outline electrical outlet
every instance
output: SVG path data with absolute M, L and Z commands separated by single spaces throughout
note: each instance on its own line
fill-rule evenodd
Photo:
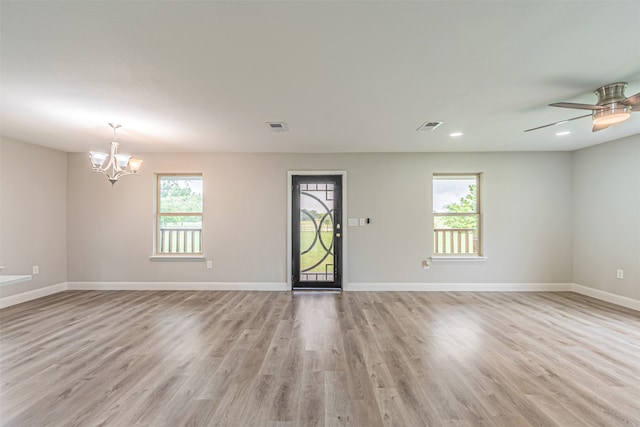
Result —
M 39 267 L 40 266 L 36 265 L 32 267 L 32 274 L 35 275 L 39 274 Z
M 360 226 L 364 226 L 366 225 L 366 221 L 365 218 L 359 218 L 359 224 Z
M 211 260 L 207 260 L 206 265 L 207 269 L 212 269 L 212 262 Z
M 427 260 L 423 260 L 422 263 L 422 267 L 424 270 L 428 270 L 430 267 L 429 261 Z
M 618 269 L 616 272 L 616 278 L 619 279 L 623 279 L 624 277 L 624 271 L 622 269 Z

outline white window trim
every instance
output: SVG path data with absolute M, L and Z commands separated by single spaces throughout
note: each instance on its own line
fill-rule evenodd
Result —
M 475 175 L 477 178 L 477 204 L 475 213 L 459 213 L 459 216 L 473 215 L 477 215 L 478 221 L 478 229 L 480 237 L 479 248 L 479 253 L 476 255 L 468 255 L 464 254 L 458 255 L 447 254 L 439 255 L 433 254 L 429 259 L 434 262 L 453 263 L 485 262 L 487 258 L 484 252 L 484 235 L 483 226 L 482 203 L 482 185 L 483 173 L 480 172 L 440 173 L 436 172 L 432 176 L 432 190 L 433 188 L 433 179 L 437 176 L 470 176 Z M 431 221 L 432 237 L 433 235 L 435 214 Z M 431 203 L 433 212 L 433 194 L 431 194 Z M 450 216 L 457 216 L 456 213 Z M 443 215 L 437 215 L 440 217 Z
M 489 258 L 485 256 L 437 256 L 435 255 L 428 258 L 433 262 L 440 263 L 440 262 L 445 263 L 460 263 L 479 262 L 484 262 Z
M 193 261 L 200 262 L 208 260 L 203 252 L 182 254 L 176 253 L 171 253 L 165 254 L 157 252 L 158 239 L 158 218 L 159 214 L 158 209 L 160 190 L 158 184 L 159 176 L 200 176 L 203 182 L 204 189 L 204 172 L 165 172 L 163 173 L 155 173 L 155 188 L 153 200 L 153 228 L 152 255 L 149 256 L 149 261 L 155 262 L 170 261 Z M 205 209 L 203 204 L 201 215 L 203 223 L 201 240 L 201 249 L 204 249 L 204 223 Z
M 149 261 L 205 261 L 206 257 L 202 254 L 193 255 L 189 254 L 182 255 L 176 254 L 168 254 L 166 255 L 155 255 L 149 256 Z

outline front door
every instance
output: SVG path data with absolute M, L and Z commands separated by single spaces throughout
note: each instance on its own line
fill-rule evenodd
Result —
M 341 265 L 342 205 L 342 175 L 293 175 L 292 181 L 292 289 L 340 289 L 342 276 Z

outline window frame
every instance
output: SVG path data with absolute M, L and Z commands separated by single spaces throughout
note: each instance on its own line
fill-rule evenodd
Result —
M 153 255 L 149 258 L 153 259 L 170 259 L 172 258 L 184 260 L 188 259 L 199 260 L 204 259 L 204 202 L 204 177 L 202 172 L 194 172 L 190 173 L 184 172 L 178 173 L 155 173 L 155 185 L 156 189 L 155 194 L 154 212 Z M 168 217 L 171 216 L 192 216 L 201 218 L 200 237 L 200 252 L 161 252 L 159 247 L 160 243 L 160 222 L 162 217 Z M 165 213 L 161 212 L 161 179 L 171 177 L 177 178 L 184 177 L 199 177 L 202 183 L 203 190 L 202 199 L 202 209 L 198 212 L 169 212 Z
M 483 246 L 484 240 L 482 222 L 483 224 L 482 205 L 482 172 L 461 172 L 459 173 L 433 173 L 431 183 L 431 200 L 433 220 L 432 221 L 432 238 L 434 239 L 432 243 L 433 260 L 485 260 Z M 477 236 L 475 236 L 476 246 L 476 252 L 470 253 L 454 253 L 436 252 L 435 241 L 436 219 L 443 217 L 476 217 L 476 222 Z M 445 179 L 448 177 L 464 177 L 475 178 L 476 192 L 475 212 L 435 212 L 433 185 L 438 178 Z

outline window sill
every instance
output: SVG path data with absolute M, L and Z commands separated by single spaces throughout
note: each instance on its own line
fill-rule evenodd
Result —
M 171 261 L 195 261 L 197 262 L 206 260 L 206 257 L 203 255 L 189 255 L 191 254 L 184 255 L 173 254 L 169 255 L 153 255 L 149 257 L 149 260 L 154 262 Z
M 433 262 L 443 262 L 447 263 L 452 262 L 459 262 L 463 263 L 476 262 L 485 262 L 487 259 L 487 257 L 479 256 L 433 256 L 429 258 Z
M 32 276 L 30 275 L 0 275 L 0 286 L 10 285 L 26 281 L 28 281 L 32 280 Z

